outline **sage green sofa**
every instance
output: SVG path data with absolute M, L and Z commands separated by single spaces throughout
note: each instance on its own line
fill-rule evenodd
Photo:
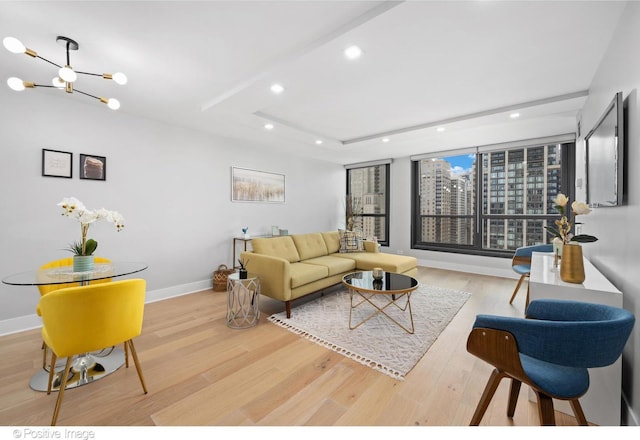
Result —
M 417 273 L 417 259 L 413 257 L 379 252 L 377 243 L 363 240 L 364 250 L 360 251 L 341 252 L 340 231 L 334 231 L 263 238 L 253 238 L 251 242 L 252 250 L 240 253 L 247 271 L 260 277 L 262 294 L 285 303 L 287 319 L 291 317 L 291 302 L 306 295 L 340 283 L 344 275 L 356 271 L 367 271 L 377 267 L 389 272 L 401 273 L 414 277 Z

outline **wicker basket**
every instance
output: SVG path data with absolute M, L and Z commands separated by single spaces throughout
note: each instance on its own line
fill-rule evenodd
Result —
M 213 272 L 213 291 L 226 291 L 227 287 L 227 279 L 229 275 L 235 272 L 235 269 L 228 269 L 226 265 L 222 264 Z

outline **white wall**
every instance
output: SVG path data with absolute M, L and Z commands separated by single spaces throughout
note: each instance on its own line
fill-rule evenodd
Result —
M 626 162 L 626 203 L 621 207 L 598 208 L 582 219 L 584 233 L 595 235 L 600 240 L 583 246 L 586 255 L 624 294 L 624 307 L 640 318 L 640 272 L 639 267 L 640 231 L 636 226 L 640 216 L 640 175 L 636 170 L 640 168 L 640 135 L 638 91 L 640 84 L 640 58 L 637 51 L 640 46 L 640 2 L 629 2 L 610 46 L 590 87 L 589 97 L 583 109 L 581 118 L 582 136 L 586 135 L 599 119 L 616 92 L 622 91 L 628 111 Z M 623 354 L 623 391 L 630 408 L 628 424 L 638 425 L 640 421 L 640 366 L 640 325 L 637 321 L 635 328 Z M 578 178 L 584 178 L 584 140 L 582 137 L 579 144 L 582 149 L 577 161 Z M 584 200 L 585 191 L 583 186 L 578 194 Z
M 204 134 L 108 110 L 105 106 L 82 96 L 53 95 L 47 90 L 29 90 L 19 93 L 0 87 L 0 182 L 2 206 L 0 213 L 0 277 L 32 269 L 47 261 L 70 256 L 63 248 L 81 237 L 78 222 L 62 216 L 56 204 L 64 197 L 76 196 L 90 208 L 105 208 L 119 211 L 126 218 L 126 228 L 118 234 L 111 223 L 101 222 L 91 226 L 89 235 L 99 242 L 98 255 L 121 261 L 144 261 L 150 268 L 139 275 L 148 281 L 148 300 L 205 289 L 211 285 L 212 272 L 221 264 L 232 265 L 232 237 L 247 225 L 251 234 L 270 233 L 272 224 L 296 233 L 336 229 L 341 221 L 346 175 L 342 166 L 292 157 L 277 157 L 261 152 L 258 146 L 243 145 Z M 286 204 L 275 204 L 230 202 L 231 166 L 281 173 L 286 176 Z M 0 284 L 0 334 L 40 325 L 34 311 L 40 295 L 35 287 L 19 287 Z M 73 152 L 73 179 L 41 177 L 42 148 Z M 107 156 L 107 178 L 104 182 L 78 179 L 79 153 Z

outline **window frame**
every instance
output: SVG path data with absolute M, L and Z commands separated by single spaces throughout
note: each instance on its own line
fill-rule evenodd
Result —
M 384 162 L 382 163 L 370 163 L 351 165 L 346 168 L 346 195 L 347 197 L 351 195 L 350 189 L 351 185 L 351 171 L 361 169 L 377 167 L 383 167 L 385 175 L 384 196 L 385 207 L 384 214 L 370 213 L 366 213 L 358 214 L 363 218 L 367 217 L 372 218 L 384 218 L 384 229 L 385 239 L 381 240 L 378 236 L 378 243 L 383 246 L 389 246 L 390 240 L 389 234 L 390 228 L 390 178 L 391 162 Z
M 411 157 L 411 172 L 411 249 L 496 257 L 512 258 L 513 250 L 507 249 L 495 249 L 483 248 L 483 225 L 491 220 L 536 220 L 543 219 L 552 220 L 559 219 L 561 215 L 543 214 L 491 214 L 483 212 L 483 203 L 484 197 L 482 175 L 482 154 L 513 150 L 558 144 L 562 145 L 561 154 L 561 165 L 562 175 L 560 179 L 561 192 L 574 200 L 575 187 L 572 182 L 575 182 L 575 165 L 576 141 L 562 138 L 555 141 L 548 139 L 543 142 L 523 141 L 515 145 L 501 147 L 500 145 L 475 148 L 475 182 L 473 182 L 476 199 L 473 206 L 473 214 L 465 215 L 444 215 L 440 217 L 473 218 L 473 245 L 464 245 L 453 243 L 437 243 L 421 242 L 417 240 L 421 235 L 421 221 L 423 216 L 420 215 L 420 162 L 423 156 Z M 470 148 L 464 150 L 436 152 L 427 156 L 442 158 L 464 154 L 468 154 Z M 549 243 L 550 237 L 546 236 Z

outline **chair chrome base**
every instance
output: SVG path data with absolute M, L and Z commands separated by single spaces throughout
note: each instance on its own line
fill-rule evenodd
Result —
M 107 348 L 102 350 L 75 357 L 71 368 L 72 372 L 67 383 L 66 389 L 75 388 L 105 377 L 120 368 L 125 362 L 125 355 L 123 349 L 111 348 Z M 43 368 L 38 371 L 32 378 L 30 382 L 30 386 L 33 390 L 46 392 L 48 387 L 49 371 Z M 55 367 L 55 372 L 52 387 L 52 391 L 58 391 L 61 383 L 62 372 L 66 362 L 66 358 L 62 358 L 57 360 Z

